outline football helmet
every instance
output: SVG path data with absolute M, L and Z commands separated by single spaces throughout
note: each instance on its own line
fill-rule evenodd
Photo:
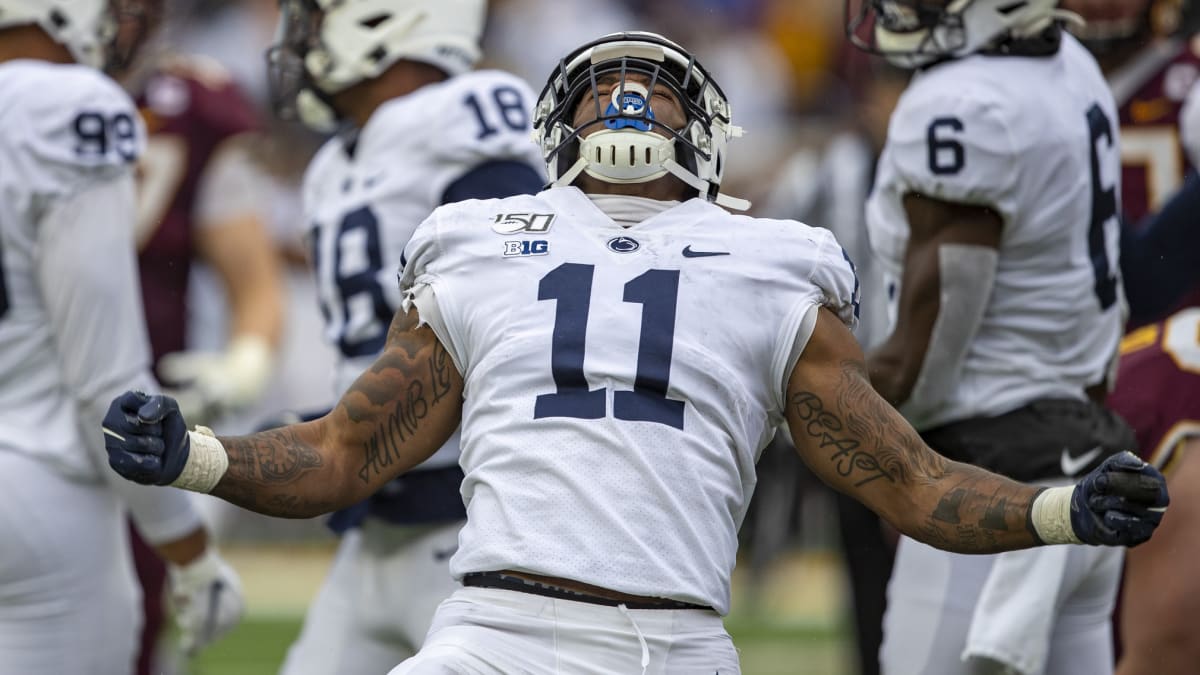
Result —
M 1076 15 L 1055 8 L 1059 0 L 846 0 L 846 34 L 859 49 L 884 56 L 895 65 L 906 68 L 918 68 L 938 61 L 962 57 L 987 49 L 1007 39 L 1035 37 L 1059 19 L 1078 20 Z
M 281 14 L 275 42 L 267 53 L 273 104 L 283 119 L 299 119 L 316 131 L 332 131 L 339 120 L 330 96 L 358 83 L 378 76 L 399 60 L 408 59 L 433 65 L 452 76 L 470 70 L 482 55 L 479 45 L 486 13 L 486 0 L 281 0 Z
M 109 56 L 109 51 L 116 32 L 116 26 L 109 0 L 0 0 L 0 28 L 34 24 L 40 26 L 52 39 L 66 47 L 76 62 L 98 69 L 104 68 Z
M 582 172 L 608 183 L 625 184 L 648 182 L 671 174 L 698 191 L 701 198 L 738 210 L 748 209 L 749 202 L 720 193 L 728 141 L 742 135 L 742 128 L 731 125 L 731 108 L 723 92 L 707 71 L 681 46 L 659 35 L 647 32 L 623 32 L 608 35 L 578 48 L 562 59 L 540 94 L 534 117 L 534 137 L 542 152 L 553 186 L 570 185 Z M 686 120 L 680 129 L 658 123 L 649 101 L 657 85 L 667 88 L 681 105 Z M 575 125 L 576 109 L 585 102 L 595 110 L 595 116 Z M 616 76 L 619 82 L 608 95 L 601 95 L 600 80 L 606 76 Z M 583 137 L 583 131 L 598 124 L 603 126 Z M 633 73 L 641 76 L 645 83 L 625 78 Z

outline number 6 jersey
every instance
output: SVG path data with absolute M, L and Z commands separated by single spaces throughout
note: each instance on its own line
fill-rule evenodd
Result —
M 617 224 L 576 188 L 568 187 L 500 200 L 469 201 L 440 208 L 421 226 L 409 244 L 401 282 L 449 352 L 466 380 L 461 459 L 468 516 L 451 569 L 456 577 L 476 571 L 510 569 L 566 578 L 637 595 L 666 597 L 727 610 L 737 531 L 755 483 L 755 460 L 782 421 L 784 386 L 808 334 L 801 335 L 802 318 L 817 305 L 827 306 L 850 325 L 855 321 L 857 282 L 849 262 L 830 232 L 795 223 L 738 216 L 695 198 L 626 228 Z
M 867 214 L 870 243 L 890 280 L 890 299 L 897 300 L 909 233 L 903 198 L 914 193 L 946 202 L 990 207 L 1003 221 L 996 278 L 989 301 L 952 388 L 944 400 L 911 399 L 900 408 L 918 430 L 964 419 L 1002 414 L 1039 398 L 1082 398 L 1084 389 L 1105 380 L 1114 359 L 1121 331 L 1123 305 L 1118 262 L 1120 171 L 1117 114 L 1113 98 L 1096 62 L 1074 38 L 1064 34 L 1058 53 L 1043 57 L 973 55 L 931 67 L 916 74 L 892 116 Z M 939 316 L 938 321 L 956 321 L 956 316 Z

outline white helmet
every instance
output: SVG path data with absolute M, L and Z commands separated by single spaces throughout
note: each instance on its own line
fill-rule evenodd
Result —
M 76 62 L 99 69 L 105 66 L 110 46 L 116 32 L 116 26 L 108 0 L 0 0 L 0 28 L 34 24 L 40 26 L 50 37 L 67 48 Z
M 337 115 L 330 102 L 330 96 L 360 82 L 377 77 L 399 60 L 407 59 L 430 64 L 452 76 L 471 70 L 482 54 L 479 45 L 486 13 L 486 0 L 281 0 L 281 18 L 275 42 L 268 54 L 275 107 L 283 118 L 297 118 L 318 131 L 331 131 L 337 124 Z
M 679 45 L 659 35 L 647 32 L 627 32 L 608 35 L 578 48 L 562 59 L 541 93 L 535 112 L 534 136 L 543 153 L 551 181 L 557 186 L 569 185 L 582 173 L 609 183 L 624 184 L 650 182 L 670 173 L 697 190 L 701 198 L 735 209 L 746 210 L 750 203 L 720 193 L 728 141 L 742 135 L 742 128 L 731 125 L 731 108 L 721 89 L 701 65 Z M 657 84 L 669 89 L 682 106 L 686 121 L 680 130 L 656 124 L 669 135 L 654 134 L 655 114 L 648 101 Z M 575 127 L 575 110 L 587 96 L 594 101 L 597 116 Z M 598 83 L 603 75 L 618 75 L 621 83 L 602 101 Z M 606 127 L 581 138 L 582 131 L 598 121 Z M 626 74 L 638 74 L 648 79 L 648 85 L 624 79 Z
M 846 0 L 847 34 L 855 45 L 867 51 L 882 55 L 899 67 L 918 68 L 938 61 L 962 57 L 998 46 L 1008 40 L 1038 37 L 1058 19 L 1078 21 L 1077 15 L 1057 9 L 1058 0 Z M 852 10 L 855 3 L 860 5 L 857 13 Z

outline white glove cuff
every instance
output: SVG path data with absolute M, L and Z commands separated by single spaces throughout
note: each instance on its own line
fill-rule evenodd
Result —
M 197 425 L 194 431 L 189 431 L 190 449 L 188 459 L 181 473 L 171 486 L 198 492 L 207 493 L 212 491 L 227 471 L 229 464 L 228 455 L 223 445 L 209 428 Z
M 1037 496 L 1031 508 L 1031 520 L 1035 530 L 1045 544 L 1079 544 L 1083 543 L 1075 533 L 1071 523 L 1071 501 L 1075 486 L 1063 486 L 1046 489 Z

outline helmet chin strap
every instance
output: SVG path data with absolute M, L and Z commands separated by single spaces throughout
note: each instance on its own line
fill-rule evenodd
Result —
M 622 129 L 618 130 L 607 129 L 595 132 L 580 141 L 579 158 L 553 185 L 559 187 L 570 185 L 582 173 L 611 184 L 637 184 L 656 180 L 670 173 L 697 191 L 701 198 L 708 199 L 710 184 L 685 168 L 675 160 L 674 139 L 646 131 Z M 735 210 L 744 211 L 750 208 L 750 202 L 719 193 L 714 201 L 719 205 Z
M 320 132 L 331 132 L 336 130 L 338 126 L 338 117 L 333 108 L 315 92 L 308 88 L 304 88 L 296 95 L 296 110 L 302 122 L 312 130 Z

